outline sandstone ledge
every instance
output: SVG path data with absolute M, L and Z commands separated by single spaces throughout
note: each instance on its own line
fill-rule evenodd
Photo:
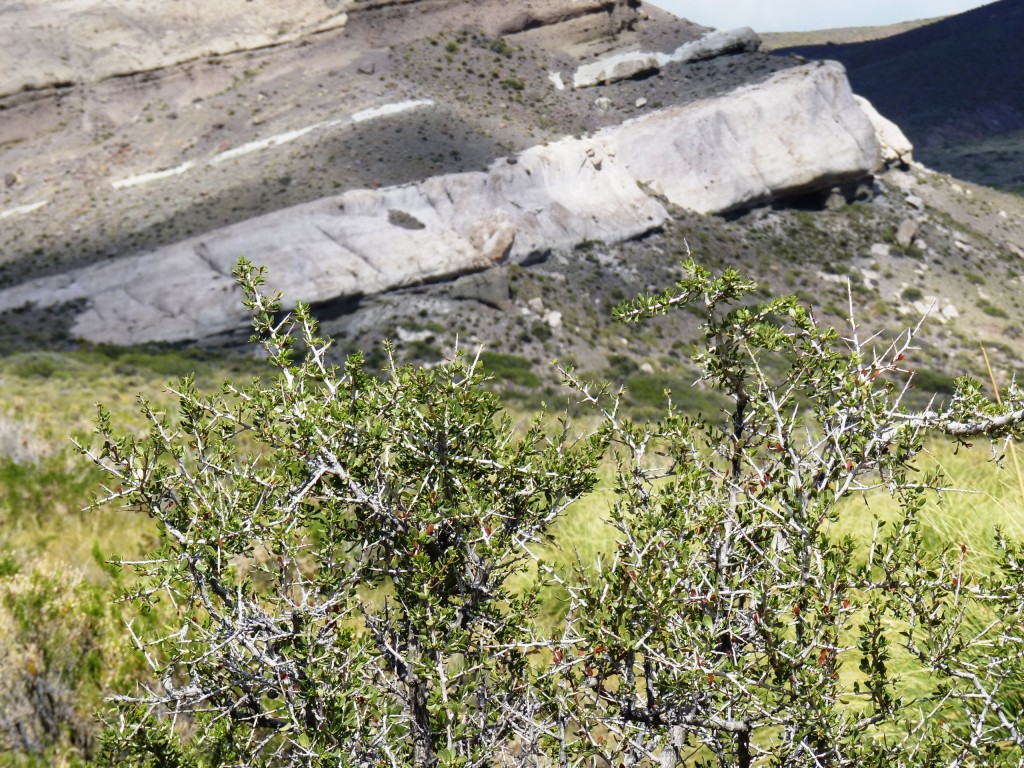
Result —
M 871 122 L 855 101 L 841 66 L 823 62 L 782 71 L 760 85 L 744 87 L 719 98 L 658 111 L 582 139 L 566 139 L 493 162 L 488 171 L 434 177 L 415 184 L 376 190 L 358 190 L 266 215 L 144 254 L 32 281 L 0 292 L 0 311 L 31 303 L 41 307 L 86 300 L 71 330 L 78 338 L 122 344 L 207 338 L 244 327 L 246 320 L 230 271 L 239 255 L 268 266 L 273 286 L 290 299 L 318 303 L 370 294 L 483 270 L 503 259 L 526 262 L 551 249 L 568 247 L 586 240 L 616 241 L 636 237 L 661 225 L 669 214 L 661 201 L 704 213 L 722 213 L 864 177 L 881 165 L 880 147 Z

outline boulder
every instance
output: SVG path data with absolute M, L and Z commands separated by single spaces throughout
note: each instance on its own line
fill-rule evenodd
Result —
M 206 56 L 218 55 L 292 41 L 313 33 L 345 26 L 351 1 L 340 3 L 318 0 L 281 0 L 272 3 L 218 2 L 168 2 L 164 0 L 62 0 L 23 0 L 4 4 L 0 40 L 0 96 L 59 83 L 90 82 L 132 72 L 144 72 Z
M 762 83 L 705 101 L 656 111 L 582 139 L 570 138 L 521 151 L 514 164 L 502 157 L 483 172 L 450 174 L 403 186 L 351 191 L 245 221 L 150 252 L 31 281 L 0 290 L 0 311 L 31 304 L 41 307 L 82 302 L 71 330 L 79 338 L 122 344 L 200 339 L 238 330 L 247 323 L 230 270 L 241 255 L 268 267 L 271 286 L 291 300 L 325 303 L 478 272 L 505 260 L 523 264 L 585 241 L 613 242 L 638 237 L 660 226 L 669 215 L 664 203 L 704 213 L 724 213 L 866 177 L 879 163 L 880 149 L 871 123 L 855 101 L 840 65 L 817 63 L 782 71 Z
M 913 159 L 913 146 L 897 125 L 880 114 L 868 100 L 856 94 L 855 99 L 874 127 L 878 141 L 882 149 L 882 162 L 886 165 L 902 165 L 909 164 Z
M 627 52 L 616 54 L 582 66 L 576 72 L 573 79 L 573 88 L 582 88 L 629 79 L 641 74 L 658 70 L 661 65 L 658 54 L 641 52 Z
M 912 219 L 907 219 L 902 221 L 897 230 L 895 237 L 896 243 L 901 249 L 905 250 L 911 246 L 919 229 L 919 223 Z
M 846 195 L 840 187 L 833 187 L 830 191 L 825 201 L 825 208 L 830 211 L 839 211 L 846 207 L 848 203 Z
M 736 28 L 738 29 L 714 31 L 697 40 L 680 46 L 674 53 L 669 56 L 669 61 L 675 63 L 682 63 L 702 61 L 725 55 L 751 52 L 755 52 L 761 48 L 761 38 L 749 27 Z
M 449 294 L 452 298 L 477 301 L 499 309 L 507 308 L 510 300 L 510 283 L 508 273 L 506 269 L 497 268 L 460 277 L 456 279 L 451 283 Z

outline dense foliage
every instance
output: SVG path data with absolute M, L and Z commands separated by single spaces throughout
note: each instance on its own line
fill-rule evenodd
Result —
M 581 440 L 539 418 L 519 437 L 483 385 L 478 360 L 460 354 L 430 371 L 391 364 L 381 378 L 367 374 L 358 355 L 336 370 L 305 306 L 278 321 L 279 302 L 260 294 L 261 274 L 243 261 L 238 270 L 257 333 L 278 373 L 271 379 L 206 397 L 187 379 L 176 390 L 181 409 L 173 416 L 146 409 L 152 428 L 145 438 L 119 436 L 103 412 L 92 456 L 110 473 L 109 496 L 157 521 L 161 546 L 142 563 L 133 600 L 164 619 L 159 630 L 132 633 L 159 685 L 123 698 L 104 743 L 102 762 L 113 765 L 561 766 L 679 764 L 731 766 L 948 765 L 1015 764 L 1024 758 L 1019 706 L 1024 640 L 1024 572 L 1018 545 L 998 538 L 998 559 L 978 564 L 961 541 L 925 548 L 919 516 L 925 497 L 943 483 L 913 469 L 927 433 L 1012 439 L 1024 418 L 1024 399 L 1014 387 L 996 404 L 967 379 L 944 408 L 909 414 L 903 403 L 914 377 L 905 365 L 914 333 L 887 343 L 817 327 L 809 310 L 790 297 L 754 304 L 752 283 L 729 271 L 716 278 L 691 263 L 675 288 L 619 309 L 627 321 L 688 304 L 704 316 L 705 343 L 694 359 L 732 405 L 725 417 L 687 417 L 670 404 L 657 424 L 633 424 L 608 389 L 566 377 L 603 418 L 596 435 Z M 618 543 L 613 556 L 566 571 L 540 561 L 537 545 L 567 506 L 594 487 L 598 463 L 609 453 L 617 467 L 612 522 Z M 896 498 L 900 512 L 858 537 L 835 533 L 844 498 L 881 492 Z M 569 611 L 553 632 L 536 621 L 540 585 L 560 585 Z M 510 589 L 509 575 L 537 573 L 527 589 Z

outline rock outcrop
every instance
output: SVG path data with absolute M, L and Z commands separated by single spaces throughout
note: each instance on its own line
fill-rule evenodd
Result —
M 886 165 L 903 164 L 908 164 L 913 161 L 913 145 L 897 125 L 880 114 L 871 103 L 865 98 L 855 94 L 855 99 L 874 126 L 876 134 L 882 150 L 882 158 Z
M 283 0 L 271 3 L 205 2 L 198 0 L 136 0 L 130 3 L 117 0 L 23 0 L 0 10 L 3 20 L 0 44 L 0 95 L 65 83 L 90 82 L 125 73 L 148 71 L 204 56 L 216 55 L 295 40 L 314 32 L 345 26 L 349 0 Z
M 669 56 L 669 63 L 682 63 L 702 61 L 725 55 L 758 51 L 761 46 L 761 39 L 750 27 L 742 27 L 731 30 L 721 30 L 712 32 L 700 39 L 683 45 Z
M 620 52 L 582 66 L 576 72 L 573 79 L 573 88 L 590 87 L 627 79 L 658 70 L 662 65 L 663 54 L 638 51 L 634 52 Z
M 579 67 L 573 78 L 574 88 L 581 88 L 616 82 L 657 71 L 668 65 L 702 61 L 724 55 L 757 51 L 762 41 L 751 28 L 741 28 L 733 30 L 711 32 L 698 40 L 684 44 L 671 54 L 638 51 L 617 53 Z
M 290 298 L 315 303 L 335 301 L 484 270 L 505 258 L 525 263 L 553 249 L 569 247 L 585 240 L 616 241 L 636 237 L 661 225 L 669 215 L 664 202 L 704 213 L 722 213 L 864 177 L 880 166 L 880 149 L 873 126 L 854 99 L 840 65 L 824 63 L 784 70 L 759 85 L 743 87 L 722 97 L 657 111 L 582 139 L 567 139 L 498 160 L 487 171 L 439 176 L 414 184 L 375 190 L 358 190 L 270 214 L 141 255 L 28 282 L 0 292 L 0 311 L 31 303 L 39 307 L 86 300 L 71 330 L 78 337 L 121 344 L 206 338 L 237 329 L 245 323 L 230 270 L 240 255 L 268 266 L 273 286 Z
M 825 62 L 782 71 L 762 84 L 743 87 L 723 97 L 672 110 L 661 111 L 622 127 L 616 151 L 629 169 L 630 174 L 676 205 L 703 213 L 726 213 L 819 189 L 826 189 L 862 178 L 881 167 L 880 148 L 870 121 L 856 103 L 841 65 Z
M 408 38 L 437 33 L 451 26 L 453 13 L 458 16 L 460 28 L 472 28 L 494 36 L 547 26 L 563 27 L 562 36 L 580 42 L 615 34 L 622 28 L 629 27 L 637 19 L 636 0 L 532 0 L 527 4 L 488 0 L 278 0 L 274 2 L 204 2 L 200 0 L 57 0 L 21 0 L 0 9 L 0 98 L 26 90 L 78 83 L 92 83 L 111 77 L 157 70 L 201 58 L 236 53 L 301 40 L 312 34 L 345 27 L 349 20 L 359 21 L 354 47 L 368 48 L 387 46 Z

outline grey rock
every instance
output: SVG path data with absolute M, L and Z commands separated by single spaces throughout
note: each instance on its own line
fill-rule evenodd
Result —
M 425 229 L 426 225 L 414 216 L 400 209 L 393 208 L 388 210 L 388 223 L 392 225 L 411 230 L 418 230 Z
M 897 230 L 895 237 L 896 243 L 900 248 L 905 250 L 911 246 L 919 229 L 919 223 L 912 219 L 907 219 L 902 221 Z
M 612 102 L 609 98 L 605 97 L 600 97 L 595 100 L 594 104 L 597 109 L 603 112 L 606 112 L 610 110 L 612 106 Z
M 919 210 L 924 210 L 924 204 L 923 200 L 919 197 L 914 195 L 909 195 L 905 198 L 905 202 L 909 205 Z
M 616 54 L 582 66 L 576 72 L 573 79 L 573 88 L 582 88 L 625 80 L 645 73 L 658 70 L 661 65 L 659 55 L 655 53 L 635 52 L 625 52 Z
M 685 44 L 677 49 L 670 57 L 671 63 L 682 63 L 702 61 L 724 55 L 748 52 L 755 52 L 761 48 L 761 38 L 749 26 L 731 30 L 723 30 L 712 32 L 698 40 Z
M 510 300 L 510 284 L 507 269 L 497 268 L 460 277 L 452 282 L 449 292 L 453 298 L 478 301 L 484 304 L 500 309 L 506 308 Z
M 428 341 L 432 340 L 435 336 L 435 332 L 427 329 L 418 330 L 414 330 L 398 327 L 396 333 L 398 340 L 404 343 L 412 343 Z
M 847 203 L 846 196 L 840 187 L 834 187 L 829 194 L 825 204 L 826 209 L 830 211 L 839 211 L 846 207 Z
M 858 183 L 853 193 L 853 199 L 862 202 L 870 200 L 874 198 L 876 194 L 876 188 L 870 180 L 864 182 Z
M 152 71 L 177 64 L 302 40 L 310 35 L 355 25 L 357 19 L 387 14 L 391 42 L 421 38 L 432 27 L 473 29 L 494 37 L 543 28 L 573 27 L 573 19 L 599 13 L 608 23 L 556 34 L 570 34 L 579 44 L 601 38 L 616 29 L 629 27 L 640 19 L 635 0 L 533 0 L 523 3 L 494 0 L 278 0 L 271 2 L 200 2 L 196 0 L 59 0 L 11 0 L 0 4 L 0 96 L 62 83 L 96 82 L 113 76 Z M 352 39 L 339 54 L 343 59 L 354 50 L 376 47 L 373 41 Z

